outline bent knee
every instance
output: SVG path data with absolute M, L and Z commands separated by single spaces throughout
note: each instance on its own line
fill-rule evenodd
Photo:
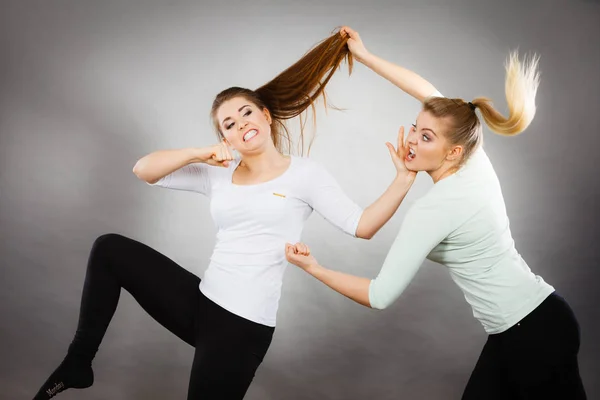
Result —
M 104 252 L 108 250 L 116 247 L 125 242 L 131 240 L 122 235 L 114 233 L 108 233 L 98 236 L 93 244 L 92 248 L 92 252 L 97 252 L 99 251 Z

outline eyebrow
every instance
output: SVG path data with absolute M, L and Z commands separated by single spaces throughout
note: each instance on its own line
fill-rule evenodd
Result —
M 241 112 L 245 107 L 249 107 L 251 105 L 247 104 L 245 105 L 244 105 L 238 109 L 238 112 Z M 226 117 L 222 122 L 223 125 L 226 121 L 231 119 L 231 117 Z
M 423 130 L 429 131 L 434 134 L 437 138 L 438 136 L 432 129 L 428 128 L 420 128 Z M 416 125 L 417 125 L 416 123 L 414 124 L 415 126 L 416 129 Z
M 434 134 L 434 136 L 438 137 L 437 136 L 437 134 L 431 129 L 427 128 L 423 128 L 423 130 L 429 131 Z

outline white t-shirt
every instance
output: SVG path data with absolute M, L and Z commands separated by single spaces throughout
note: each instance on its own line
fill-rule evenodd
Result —
M 211 257 L 211 261 L 200 283 L 200 289 L 204 295 L 222 307 L 239 316 L 267 326 L 275 326 L 283 276 L 287 262 L 285 255 L 285 243 L 299 243 L 304 223 L 314 210 L 335 226 L 354 237 L 363 209 L 347 197 L 331 175 L 319 164 L 311 159 L 291 156 L 290 166 L 281 176 L 267 182 L 251 185 L 237 185 L 232 183 L 232 175 L 241 160 L 233 161 L 228 168 L 211 166 L 201 163 L 188 165 L 164 177 L 153 185 L 167 188 L 197 192 L 210 197 L 210 211 L 218 230 L 215 247 Z
M 510 230 L 500 183 L 489 159 L 481 146 L 472 155 L 464 166 L 456 173 L 437 182 L 425 196 L 416 201 L 408 211 L 378 276 L 370 283 L 369 296 L 372 307 L 382 309 L 394 302 L 408 285 L 426 258 L 448 267 L 451 277 L 464 293 L 465 298 L 472 308 L 473 314 L 490 334 L 503 332 L 518 322 L 536 308 L 554 289 L 539 276 L 534 275 L 516 249 Z

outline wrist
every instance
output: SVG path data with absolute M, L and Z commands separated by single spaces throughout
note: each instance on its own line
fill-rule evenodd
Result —
M 190 163 L 205 163 L 212 155 L 212 151 L 209 150 L 209 148 L 187 148 L 186 151 L 189 157 L 190 161 Z
M 416 177 L 416 174 L 412 173 L 410 172 L 412 171 L 406 171 L 402 172 L 397 172 L 397 173 L 392 184 L 395 186 L 411 186 L 414 181 Z
M 376 59 L 376 56 L 371 53 L 367 51 L 358 61 L 360 62 L 369 68 L 373 68 L 372 67 Z
M 307 272 L 311 275 L 316 277 L 319 274 L 326 269 L 317 263 L 314 264 L 310 264 L 305 270 Z

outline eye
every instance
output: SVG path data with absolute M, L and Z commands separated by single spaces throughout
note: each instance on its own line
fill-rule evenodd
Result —
M 225 129 L 228 130 L 232 128 L 235 123 L 231 122 L 233 123 L 231 123 L 228 125 L 226 125 Z
M 249 115 L 253 112 L 251 111 L 253 110 L 249 109 L 244 113 L 244 117 L 250 116 Z
M 412 126 L 416 131 L 416 124 L 412 124 Z
M 425 134 L 423 134 L 422 137 L 425 142 L 428 142 L 430 140 L 428 136 Z

